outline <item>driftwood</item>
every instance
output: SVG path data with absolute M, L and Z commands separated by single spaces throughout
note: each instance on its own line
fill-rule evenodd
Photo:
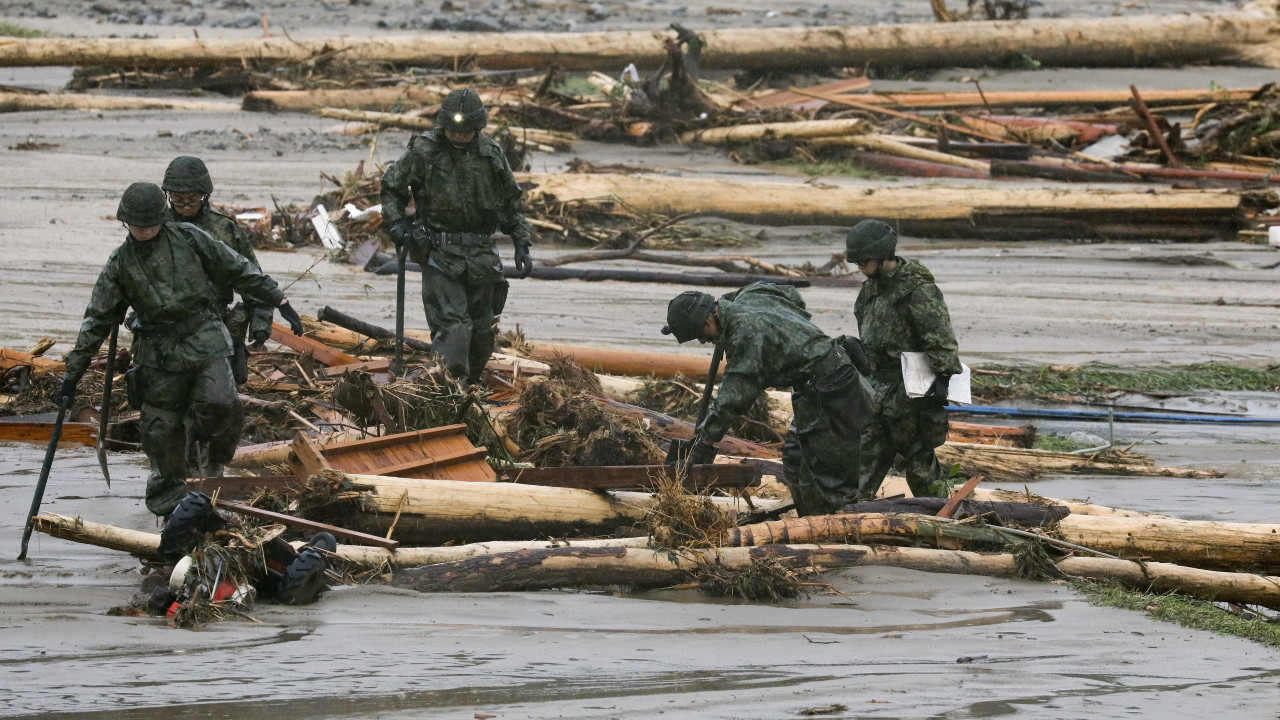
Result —
M 235 104 L 226 102 L 149 98 L 138 97 L 63 93 L 51 94 L 37 94 L 6 92 L 0 91 L 0 113 L 53 110 L 105 111 L 110 110 L 165 110 L 211 112 L 236 112 L 239 108 Z M 0 53 L 3 53 L 3 39 L 0 39 Z
M 957 167 L 953 165 L 910 159 L 876 152 L 848 151 L 842 157 L 864 168 L 891 175 L 934 178 L 951 178 L 985 180 L 990 178 L 989 172 Z M 832 140 L 841 140 L 839 137 Z
M 1067 91 L 1015 91 L 878 93 L 849 95 L 822 95 L 823 100 L 851 106 L 867 106 L 873 110 L 879 106 L 937 109 L 951 109 L 997 107 L 1037 107 L 1127 105 L 1132 99 L 1131 93 L 1123 90 L 1071 90 Z M 1258 88 L 1212 90 L 1196 89 L 1152 90 L 1142 94 L 1148 105 L 1204 104 L 1218 102 L 1248 100 L 1257 93 Z
M 411 479 L 366 475 L 349 475 L 355 490 L 336 494 L 329 502 L 305 502 L 302 514 L 308 518 L 384 537 L 398 512 L 395 534 L 404 544 L 440 544 L 451 541 L 464 542 L 611 535 L 620 527 L 637 524 L 656 501 L 650 493 L 617 491 L 607 492 L 520 484 Z M 735 498 L 712 498 L 713 502 L 729 510 L 745 505 Z
M 762 224 L 814 224 L 851 225 L 865 218 L 879 218 L 897 226 L 901 232 L 926 237 L 976 237 L 992 239 L 1174 239 L 1199 240 L 1233 237 L 1244 221 L 1239 194 L 1214 190 L 1179 191 L 1069 190 L 1027 188 L 892 187 L 873 188 L 802 184 L 735 182 L 702 179 L 591 174 L 525 175 L 519 179 L 532 184 L 531 199 L 552 195 L 561 202 L 613 196 L 638 211 L 671 214 L 695 211 Z
M 976 160 L 918 147 L 900 142 L 890 137 L 875 134 L 827 138 L 819 138 L 810 144 L 816 147 L 843 146 L 851 146 L 866 150 L 884 153 L 910 159 L 950 165 L 980 172 L 988 172 L 991 166 L 987 161 Z
M 820 67 L 978 67 L 1003 64 L 1011 57 L 1028 56 L 1045 66 L 1123 66 L 1184 63 L 1227 63 L 1240 60 L 1254 46 L 1267 42 L 1277 14 L 1267 3 L 1256 3 L 1224 13 L 1092 18 L 1061 18 L 992 22 L 923 23 L 895 25 L 729 29 L 705 31 L 701 67 L 729 69 Z M 350 38 L 161 39 L 69 38 L 5 39 L 0 42 L 0 66 L 62 66 L 91 65 L 108 67 L 203 66 L 239 65 L 249 58 L 259 63 L 301 63 L 323 56 L 342 60 L 452 67 L 463 57 L 491 70 L 557 65 L 565 69 L 614 70 L 630 62 L 653 68 L 667 60 L 665 42 L 674 36 L 670 32 L 617 31 L 586 33 L 515 32 L 511 33 L 436 32 L 410 36 Z
M 448 88 L 411 85 L 399 85 L 388 87 L 348 89 L 332 89 L 269 91 L 260 90 L 246 93 L 242 101 L 242 109 L 246 111 L 261 111 L 278 112 L 282 111 L 309 112 L 322 107 L 339 107 L 351 110 L 389 111 L 405 105 L 428 106 L 439 103 L 448 92 Z
M 544 265 L 534 265 L 532 272 L 521 279 L 548 280 L 615 281 L 624 282 L 659 283 L 696 286 L 739 287 L 755 282 L 764 282 L 801 287 L 809 287 L 811 278 L 776 275 L 751 275 L 742 273 L 740 268 L 733 268 L 738 272 L 708 273 L 689 273 L 620 269 L 578 269 L 551 267 Z M 655 262 L 668 262 L 668 256 L 661 256 L 664 260 L 658 260 L 656 254 L 640 252 L 630 259 L 645 259 Z M 391 275 L 398 271 L 397 263 L 389 262 L 375 272 L 380 275 Z M 503 269 L 508 278 L 521 278 L 520 272 L 511 266 Z M 420 272 L 421 268 L 416 262 L 406 262 L 406 271 Z M 712 263 L 689 263 L 704 266 Z
M 685 583 L 701 564 L 715 564 L 731 570 L 744 570 L 757 560 L 770 559 L 799 567 L 830 569 L 870 566 L 886 566 L 941 573 L 1020 577 L 1019 561 L 1011 554 L 863 545 L 767 545 L 748 548 L 721 548 L 699 551 L 674 551 L 627 548 L 565 548 L 518 551 L 396 572 L 393 585 L 426 592 L 459 591 L 463 592 L 520 591 L 556 588 L 619 585 L 638 587 L 659 587 Z M 1214 572 L 1164 563 L 1147 563 L 1099 558 L 1068 558 L 1057 563 L 1057 571 L 1067 576 L 1117 582 L 1130 587 L 1157 592 L 1178 592 L 1192 597 L 1280 608 L 1280 578 L 1241 573 Z
M 320 116 L 352 122 L 368 123 L 372 125 L 410 129 L 428 130 L 435 127 L 434 118 L 400 113 L 352 110 L 343 108 L 324 107 L 313 111 Z M 522 127 L 506 126 L 506 130 L 522 142 L 528 144 L 540 145 L 562 150 L 570 149 L 577 143 L 578 137 L 569 133 Z M 491 135 L 503 126 L 491 124 L 484 129 L 485 133 Z
M 317 317 L 319 321 L 333 324 L 363 336 L 377 340 L 394 340 L 396 334 L 392 331 L 366 322 L 342 312 L 329 306 L 325 306 L 320 309 Z M 432 352 L 431 344 L 416 338 L 406 336 L 403 341 L 406 347 L 422 352 Z
M 1181 182 L 1203 180 L 1226 184 L 1271 184 L 1280 183 L 1280 176 L 1271 173 L 1193 168 L 1173 168 L 1130 163 L 1114 165 L 1106 165 L 1098 163 L 992 160 L 992 176 L 1033 177 L 1072 182 L 1112 182 L 1123 183 L 1146 182 Z
M 767 138 L 782 138 L 805 139 L 870 133 L 873 127 L 862 119 L 842 119 L 840 120 L 820 120 L 738 125 L 685 132 L 680 138 L 681 143 L 698 143 L 710 145 L 728 145 L 751 142 Z
M 365 567 L 410 567 L 458 561 L 477 556 L 518 550 L 568 546 L 589 548 L 612 547 L 645 547 L 648 543 L 648 537 L 633 538 L 612 538 L 596 540 L 555 540 L 489 542 L 443 547 L 400 547 L 393 550 L 368 546 L 339 544 L 335 553 L 338 558 Z M 128 553 L 144 559 L 158 558 L 159 534 L 132 530 L 51 513 L 43 512 L 34 519 L 34 529 L 50 536 Z
M 1214 470 L 1157 466 L 1146 462 L 1119 460 L 1096 459 L 1086 455 L 1021 448 L 1001 447 L 983 444 L 947 443 L 936 450 L 940 462 L 945 466 L 957 464 L 968 473 L 981 473 L 993 481 L 1031 481 L 1042 475 L 1057 474 L 1099 474 L 1125 476 L 1199 478 L 1222 477 L 1222 473 Z

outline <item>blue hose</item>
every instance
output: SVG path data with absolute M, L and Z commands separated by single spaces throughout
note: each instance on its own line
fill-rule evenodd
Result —
M 1100 410 L 1083 410 L 1024 408 L 993 406 L 960 406 L 952 404 L 947 406 L 947 411 L 952 414 L 1018 418 L 1087 421 L 1105 421 L 1110 417 L 1117 421 L 1159 423 L 1259 425 L 1280 424 L 1280 418 L 1254 417 L 1238 415 L 1216 415 L 1127 412 L 1112 412 Z

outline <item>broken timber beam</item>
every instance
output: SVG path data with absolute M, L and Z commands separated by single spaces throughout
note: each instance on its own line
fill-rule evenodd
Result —
M 106 111 L 115 110 L 158 110 L 238 113 L 240 107 L 233 103 L 211 101 L 185 100 L 71 93 L 38 94 L 6 92 L 0 91 L 0 113 L 54 110 Z M 0 38 L 0 53 L 3 53 L 3 41 L 7 38 Z
M 49 443 L 55 423 L 50 422 L 11 422 L 0 420 L 0 442 L 18 442 L 45 445 Z M 98 429 L 94 423 L 63 422 L 59 440 L 59 446 L 72 445 L 92 446 L 96 444 Z
M 987 22 L 921 23 L 888 25 L 725 29 L 704 31 L 701 66 L 710 69 L 774 69 L 827 67 L 977 67 L 1006 64 L 1010 57 L 1028 56 L 1044 66 L 1132 66 L 1149 64 L 1267 62 L 1266 53 L 1249 53 L 1257 46 L 1265 47 L 1277 15 L 1271 3 L 1256 2 L 1227 12 L 1092 18 L 1054 18 Z M 583 33 L 511 32 L 507 33 L 429 32 L 408 36 L 304 38 L 276 37 L 236 39 L 0 38 L 0 66 L 53 66 L 152 67 L 239 66 L 249 58 L 259 65 L 303 63 L 322 55 L 352 61 L 452 67 L 464 57 L 488 69 L 546 67 L 554 63 L 565 70 L 598 69 L 612 71 L 629 63 L 655 68 L 668 59 L 664 43 L 675 37 L 670 31 L 610 31 Z
M 848 226 L 868 217 L 886 220 L 908 235 L 943 238 L 973 237 L 994 240 L 1062 239 L 1161 240 L 1203 240 L 1233 238 L 1246 221 L 1239 193 L 1217 190 L 1166 190 L 922 187 L 868 187 L 779 183 L 731 182 L 715 179 L 632 176 L 611 174 L 520 174 L 518 179 L 531 185 L 530 198 L 552 197 L 561 202 L 613 196 L 638 211 L 674 215 L 694 211 L 731 219 L 770 225 L 821 224 Z
M 300 353 L 309 354 L 317 361 L 327 366 L 353 365 L 360 362 L 357 358 L 309 337 L 294 335 L 290 329 L 277 323 L 273 323 L 271 335 L 271 339 Z

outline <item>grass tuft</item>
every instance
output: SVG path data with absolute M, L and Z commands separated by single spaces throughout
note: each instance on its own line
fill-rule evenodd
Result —
M 1072 580 L 1071 585 L 1085 596 L 1092 605 L 1143 611 L 1153 618 L 1193 629 L 1210 631 L 1220 635 L 1244 638 L 1280 650 L 1280 624 L 1259 616 L 1242 617 L 1222 609 L 1209 602 L 1174 594 L 1154 594 L 1126 589 L 1113 584 L 1082 580 Z
M 1210 390 L 1275 392 L 1280 389 L 1280 365 L 1261 368 L 1249 368 L 1213 362 L 1163 368 L 1122 368 L 1099 364 L 1069 367 L 1049 366 L 984 366 L 983 371 L 995 371 L 1000 374 L 975 374 L 972 381 L 974 393 L 987 400 L 1014 398 L 1049 398 L 1056 396 L 1098 397 L 1113 392 L 1162 393 L 1191 393 Z
M 4 21 L 0 21 L 0 37 L 35 38 L 49 37 L 49 33 L 44 31 L 26 28 Z

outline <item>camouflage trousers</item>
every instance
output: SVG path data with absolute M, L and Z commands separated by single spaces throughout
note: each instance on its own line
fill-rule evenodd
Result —
M 138 383 L 142 397 L 141 420 L 142 447 L 148 458 L 151 469 L 146 492 L 146 503 L 149 510 L 160 517 L 168 516 L 187 493 L 185 481 L 191 474 L 188 462 L 188 444 L 199 442 L 205 445 L 208 465 L 223 466 L 232 460 L 239 441 L 244 409 L 239 401 L 228 358 L 217 357 L 187 372 L 172 372 L 150 367 L 138 368 Z
M 494 347 L 495 291 L 498 280 L 490 278 L 472 278 L 465 274 L 453 279 L 432 265 L 422 267 L 422 292 L 425 315 L 431 332 L 433 349 L 442 359 L 450 374 L 458 380 L 478 384 Z
M 934 449 L 945 442 L 948 424 L 945 407 L 933 399 L 909 398 L 902 383 L 898 382 L 882 386 L 880 407 L 876 420 L 865 429 L 862 438 L 863 462 L 867 469 L 869 493 L 863 497 L 870 500 L 899 456 L 902 460 L 900 466 L 915 497 L 948 497 L 951 485 L 948 474 L 940 465 Z
M 802 516 L 834 513 L 845 505 L 858 500 L 869 479 L 864 461 L 863 440 L 859 425 L 868 421 L 864 415 L 854 419 L 811 392 L 792 392 L 793 419 L 783 446 L 783 460 L 785 480 L 796 506 L 797 513 Z M 867 391 L 871 388 L 865 378 L 858 377 L 856 381 Z M 847 362 L 842 350 L 836 355 L 840 361 Z

